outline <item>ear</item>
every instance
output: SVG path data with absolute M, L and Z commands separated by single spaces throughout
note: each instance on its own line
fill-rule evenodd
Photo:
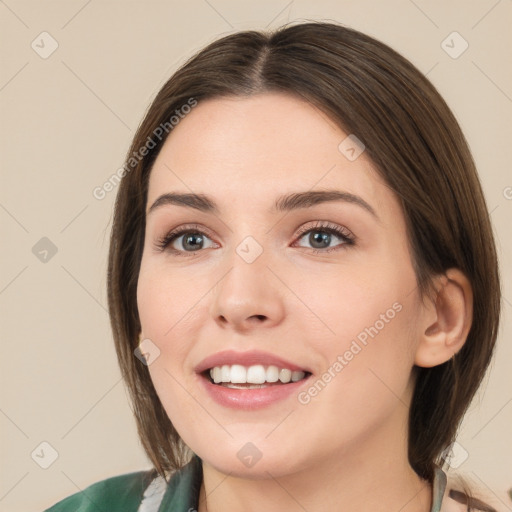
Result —
M 446 273 L 438 277 L 436 285 L 437 291 L 435 303 L 425 308 L 422 317 L 422 323 L 420 331 L 420 339 L 416 351 L 414 364 L 421 367 L 431 367 L 439 365 L 447 361 L 460 350 L 466 341 L 473 320 L 473 293 L 471 285 L 467 277 L 458 269 L 453 268 L 446 271 Z

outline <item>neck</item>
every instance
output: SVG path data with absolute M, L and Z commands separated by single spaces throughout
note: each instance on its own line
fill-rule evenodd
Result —
M 389 431 L 385 436 L 376 438 L 363 449 L 359 446 L 357 453 L 334 454 L 293 473 L 275 478 L 268 474 L 268 478 L 250 479 L 224 475 L 203 460 L 203 483 L 200 491 L 198 512 L 219 512 L 227 510 L 231 512 L 280 512 L 284 511 L 299 512 L 319 510 L 323 512 L 338 512 L 342 510 L 364 512 L 390 511 L 411 512 L 430 512 L 432 505 L 432 487 L 430 483 L 419 478 L 407 461 L 406 442 L 402 450 L 397 450 L 396 444 L 389 442 Z M 382 443 L 387 437 L 388 445 Z

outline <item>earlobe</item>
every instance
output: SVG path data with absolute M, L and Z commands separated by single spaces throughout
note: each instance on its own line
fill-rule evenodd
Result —
M 448 269 L 445 274 L 439 277 L 437 283 L 437 293 L 435 304 L 431 304 L 429 308 L 425 308 L 420 333 L 420 337 L 415 356 L 415 365 L 422 367 L 432 367 L 442 364 L 447 361 L 460 350 L 466 341 L 472 323 L 473 311 L 473 294 L 471 284 L 465 275 L 457 268 Z

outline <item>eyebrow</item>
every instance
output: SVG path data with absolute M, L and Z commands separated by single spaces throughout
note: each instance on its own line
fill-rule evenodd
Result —
M 328 202 L 344 202 L 357 205 L 366 210 L 378 220 L 380 220 L 373 207 L 360 197 L 348 192 L 336 190 L 323 190 L 319 191 L 312 191 L 293 193 L 288 194 L 278 197 L 268 213 L 274 213 L 285 212 L 312 207 L 316 205 Z M 216 202 L 211 198 L 204 194 L 186 193 L 173 193 L 164 194 L 158 197 L 151 206 L 148 211 L 148 215 L 160 207 L 167 205 L 177 205 L 191 208 L 208 213 L 219 214 L 220 210 Z

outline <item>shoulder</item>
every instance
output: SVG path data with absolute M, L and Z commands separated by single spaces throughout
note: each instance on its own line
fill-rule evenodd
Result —
M 96 512 L 99 510 L 103 510 L 111 512 L 136 512 L 142 499 L 144 492 L 156 474 L 154 470 L 137 471 L 108 478 L 97 482 L 90 485 L 84 489 L 63 499 L 44 511 L 45 512 Z
M 493 501 L 490 496 L 483 494 L 481 491 L 477 493 L 474 489 L 468 489 L 467 487 L 463 490 L 452 487 L 448 489 L 448 491 L 441 512 L 499 512 L 495 507 Z
M 447 474 L 440 466 L 436 466 L 432 486 L 433 484 L 432 507 L 431 512 L 501 512 L 501 509 L 495 507 L 495 501 L 490 497 L 488 493 L 484 492 L 468 480 L 467 476 L 457 473 Z

